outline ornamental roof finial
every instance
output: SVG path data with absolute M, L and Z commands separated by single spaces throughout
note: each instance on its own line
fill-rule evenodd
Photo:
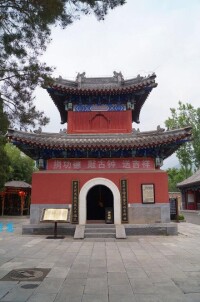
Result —
M 78 73 L 76 79 L 77 84 L 78 82 L 78 87 L 81 88 L 81 84 L 83 80 L 85 77 L 86 73 L 84 72 L 82 73 Z
M 121 84 L 124 80 L 123 76 L 121 72 L 117 72 L 115 71 L 113 72 L 114 76 L 113 76 L 116 80 L 117 78 L 118 83 Z

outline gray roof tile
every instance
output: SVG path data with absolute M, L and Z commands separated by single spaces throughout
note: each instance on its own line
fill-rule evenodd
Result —
M 34 133 L 18 131 L 18 130 L 9 129 L 7 135 L 10 140 L 14 142 L 19 142 L 27 145 L 36 146 L 43 148 L 63 150 L 72 149 L 77 149 L 81 148 L 85 149 L 96 148 L 94 149 L 103 148 L 110 149 L 118 147 L 131 148 L 135 148 L 135 149 L 154 146 L 167 144 L 181 140 L 190 139 L 191 133 L 191 127 L 187 127 L 185 128 L 168 131 L 160 131 L 138 132 L 134 132 L 127 134 L 126 133 L 120 134 L 78 134 L 56 133 Z
M 177 184 L 177 187 L 186 187 L 193 184 L 200 183 L 200 168 L 198 171 L 191 176 L 183 181 Z

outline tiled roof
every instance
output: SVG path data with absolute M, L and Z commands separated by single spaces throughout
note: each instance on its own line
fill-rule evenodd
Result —
M 57 107 L 61 117 L 61 124 L 66 123 L 68 118 L 68 113 L 65 108 L 65 103 L 69 101 L 74 96 L 79 99 L 82 96 L 87 98 L 94 96 L 94 97 L 98 96 L 100 98 L 105 96 L 107 97 L 109 96 L 118 99 L 119 96 L 128 95 L 129 101 L 134 102 L 134 110 L 132 110 L 132 121 L 138 123 L 139 123 L 139 117 L 141 109 L 147 98 L 152 89 L 158 85 L 155 81 L 156 75 L 154 74 L 144 77 L 139 76 L 139 75 L 135 78 L 127 80 L 124 80 L 121 73 L 114 73 L 114 77 L 94 78 L 87 78 L 83 75 L 78 75 L 76 81 L 71 81 L 60 78 L 56 79 L 46 88 L 56 106 Z
M 128 149 L 135 149 L 135 150 L 154 147 L 164 145 L 174 144 L 178 142 L 176 149 L 180 146 L 178 145 L 185 142 L 185 141 L 190 139 L 191 133 L 191 127 L 187 127 L 185 128 L 168 131 L 163 131 L 161 128 L 155 131 L 141 132 L 134 131 L 129 134 L 72 134 L 62 133 L 34 133 L 18 131 L 18 130 L 9 129 L 7 135 L 11 142 L 13 142 L 16 144 L 22 144 L 30 146 L 37 148 L 59 150 L 92 150 L 112 150 L 117 148 Z
M 8 181 L 10 182 L 6 182 L 4 186 L 6 187 L 21 188 L 31 188 L 31 185 L 23 181 Z
M 187 187 L 187 186 L 199 183 L 200 185 L 200 168 L 198 171 L 191 176 L 183 181 L 177 184 L 177 187 L 181 188 L 183 187 Z
M 48 86 L 55 89 L 59 91 L 65 92 L 69 94 L 77 94 L 82 95 L 95 94 L 99 92 L 102 94 L 109 94 L 114 95 L 120 93 L 121 94 L 125 93 L 134 92 L 142 89 L 147 87 L 152 88 L 157 86 L 157 83 L 155 81 L 156 76 L 157 75 L 153 74 L 146 77 L 142 77 L 139 75 L 135 78 L 127 80 L 124 80 L 122 75 L 118 76 L 100 78 L 87 78 L 84 76 L 77 77 L 76 81 L 71 81 L 60 78 L 55 79 L 53 83 Z

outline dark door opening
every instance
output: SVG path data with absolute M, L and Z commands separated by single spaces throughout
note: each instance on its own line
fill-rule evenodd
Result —
M 87 195 L 87 220 L 101 220 L 105 221 L 105 209 L 108 208 L 112 208 L 113 210 L 113 195 L 110 189 L 107 187 L 103 185 L 96 185 L 90 189 Z

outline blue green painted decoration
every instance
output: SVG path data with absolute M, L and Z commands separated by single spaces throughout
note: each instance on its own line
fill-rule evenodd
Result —
M 123 104 L 95 104 L 91 105 L 85 104 L 77 104 L 79 105 L 74 105 L 73 110 L 73 111 L 80 112 L 100 111 L 124 111 L 126 110 L 126 106 Z

